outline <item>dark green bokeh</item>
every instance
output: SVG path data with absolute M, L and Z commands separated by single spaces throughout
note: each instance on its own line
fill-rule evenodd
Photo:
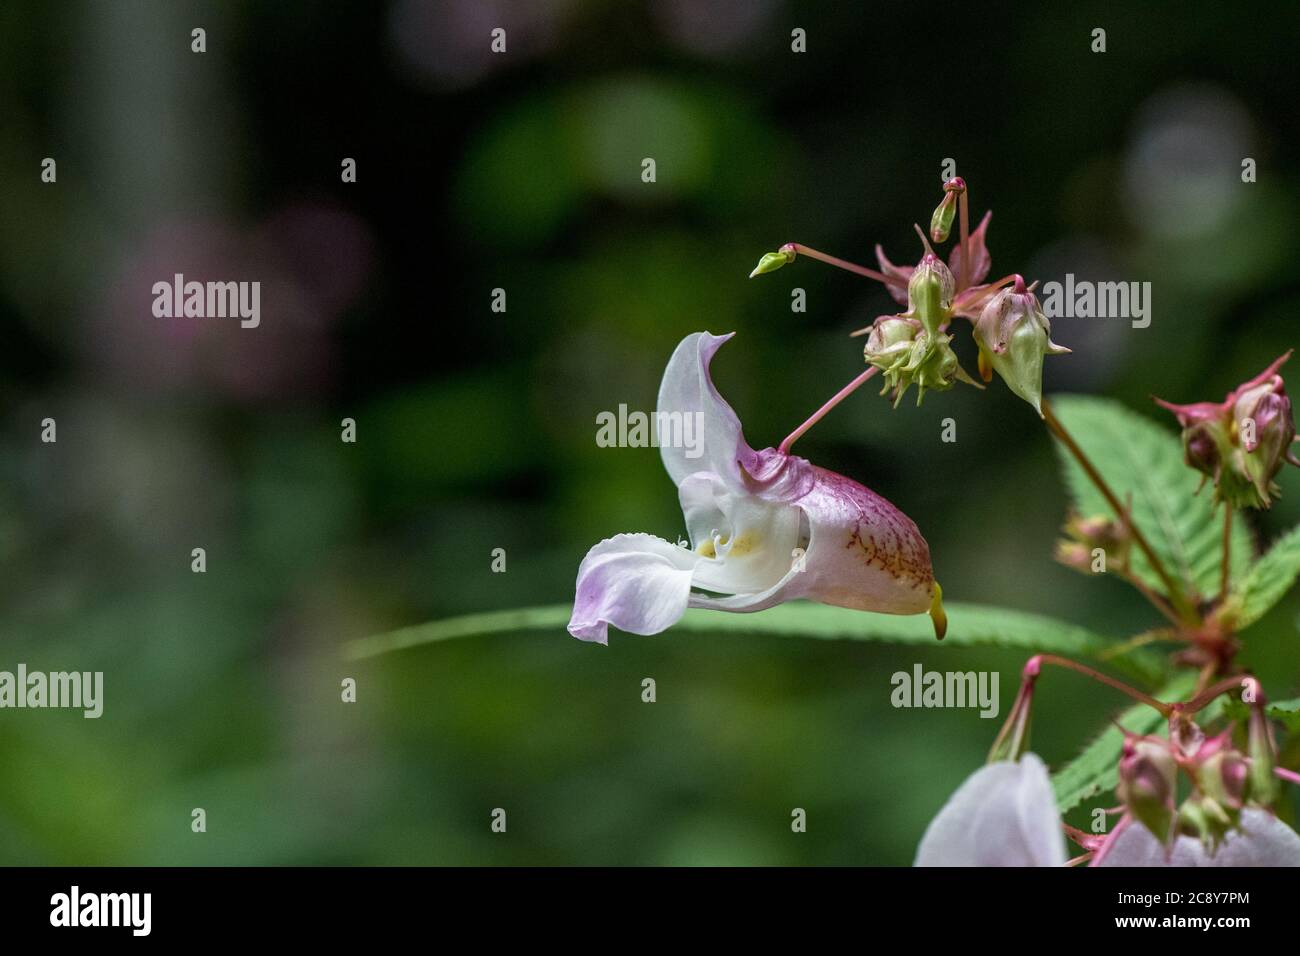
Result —
M 891 709 L 889 674 L 912 667 L 1000 670 L 1004 714 L 1023 658 L 1019 654 L 726 636 L 614 637 L 605 649 L 554 632 L 465 640 L 350 665 L 337 652 L 345 640 L 445 615 L 567 600 L 585 549 L 616 531 L 682 532 L 675 496 L 653 450 L 597 448 L 595 414 L 622 404 L 649 410 L 670 350 L 689 331 L 740 332 L 717 361 L 716 377 L 757 447 L 775 443 L 863 367 L 855 330 L 894 306 L 878 286 L 809 261 L 749 282 L 757 257 L 792 239 L 868 264 L 876 241 L 905 263 L 940 193 L 940 161 L 955 157 L 979 215 L 991 205 L 994 271 L 1151 281 L 1153 324 L 1061 319 L 1053 334 L 1076 354 L 1047 362 L 1046 389 L 1106 393 L 1152 414 L 1150 392 L 1178 401 L 1217 398 L 1296 342 L 1295 220 L 1294 8 L 1245 20 L 1229 6 L 980 5 L 968 12 L 929 12 L 913 4 L 406 2 L 378 4 L 228 3 L 7 4 L 0 14 L 0 319 L 5 327 L 0 445 L 1 666 L 105 671 L 105 716 L 0 711 L 0 863 L 224 863 L 909 863 L 926 821 L 983 757 L 999 725 L 968 712 Z M 1086 580 L 1049 560 L 1066 502 L 1047 435 L 1025 405 L 999 384 L 929 396 L 919 409 L 860 394 L 801 439 L 800 452 L 885 494 L 919 522 L 949 598 L 1045 612 L 1122 637 L 1155 621 L 1118 582 Z M 212 320 L 183 342 L 147 314 L 151 282 L 201 269 L 265 283 L 263 326 L 253 331 Z M 1069 674 L 1041 682 L 1034 749 L 1058 765 L 1102 727 L 1121 701 Z M 1256 628 L 1246 655 L 1278 697 L 1298 690 L 1294 599 Z M 1266 539 L 1300 520 L 1300 480 L 1286 474 L 1283 500 L 1256 524 Z M 508 54 L 485 54 L 495 25 L 508 29 Z M 508 809 L 508 834 L 489 833 L 493 807 Z M 358 183 L 338 181 L 343 156 L 358 159 Z M 190 548 L 207 548 L 207 574 L 190 573 Z M 38 180 L 43 157 L 58 159 L 57 185 Z M 791 808 L 808 810 L 808 833 L 790 833 Z M 339 682 L 356 677 L 359 702 L 341 704 Z M 39 443 L 44 417 L 57 418 L 58 444 Z M 356 418 L 358 443 L 339 442 L 341 418 Z M 191 808 L 206 808 L 208 833 L 190 833 Z M 207 29 L 208 53 L 189 52 L 193 27 Z M 1240 182 L 1242 158 L 1258 160 L 1258 183 Z M 789 52 L 793 28 L 807 30 L 808 53 Z M 645 676 L 657 679 L 658 703 L 640 703 Z M 1107 53 L 1090 52 L 1092 28 L 1107 29 Z M 792 287 L 807 290 L 807 313 L 790 311 Z M 658 182 L 641 183 L 642 158 L 656 159 Z M 506 549 L 507 573 L 490 573 L 492 549 Z M 945 417 L 957 420 L 958 442 L 939 441 Z M 508 311 L 490 310 L 492 289 L 506 289 Z

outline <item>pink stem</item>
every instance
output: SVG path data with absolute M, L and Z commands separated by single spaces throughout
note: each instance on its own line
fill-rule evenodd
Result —
M 793 250 L 797 255 L 802 255 L 875 280 L 883 283 L 902 287 L 906 287 L 907 282 L 900 277 L 890 276 L 872 269 L 821 252 L 798 243 L 789 243 L 781 248 Z
M 828 401 L 806 421 L 785 438 L 778 449 L 781 454 L 788 454 L 791 446 L 800 437 L 829 412 L 833 408 L 879 371 L 875 366 L 871 366 L 853 380 Z
M 1300 785 L 1300 774 L 1284 768 L 1274 767 L 1274 773 L 1282 779 L 1287 781 L 1293 784 Z
M 1118 822 L 1095 853 L 1089 865 L 1091 867 L 1098 867 L 1113 847 L 1120 834 L 1128 827 L 1132 818 L 1126 814 Z
M 963 189 L 959 199 L 960 241 L 962 253 L 959 274 L 957 278 L 957 289 L 960 291 L 965 289 L 967 285 L 966 279 L 968 274 L 970 257 L 969 236 L 968 189 Z
M 1150 696 L 1116 679 L 1070 659 L 1051 654 L 1039 654 L 1030 659 L 1026 665 L 1027 669 L 1036 662 L 1040 665 L 1046 663 L 1073 670 L 1123 693 L 1135 700 L 1151 707 L 1167 718 L 1174 712 L 1173 707 Z

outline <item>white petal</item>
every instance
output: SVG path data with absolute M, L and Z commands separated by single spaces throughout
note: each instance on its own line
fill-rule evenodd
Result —
M 715 336 L 705 331 L 689 335 L 679 343 L 668 364 L 659 390 L 657 411 L 662 414 L 691 416 L 691 429 L 698 423 L 702 426 L 703 446 L 701 454 L 689 447 L 673 447 L 660 430 L 660 452 L 665 467 L 676 486 L 691 474 L 704 471 L 717 474 L 732 488 L 739 490 L 744 486 L 740 464 L 750 465 L 755 454 L 745 441 L 739 419 L 714 386 L 710 378 L 709 365 L 716 351 L 735 334 Z
M 726 595 L 747 595 L 765 591 L 782 580 L 794 563 L 803 515 L 798 507 L 733 492 L 716 475 L 696 474 L 685 479 L 679 488 L 679 496 L 695 551 L 705 557 L 696 567 L 693 587 Z
M 1214 854 L 1210 855 L 1198 839 L 1185 835 L 1178 837 L 1171 853 L 1167 856 L 1163 846 L 1147 828 L 1137 823 L 1131 823 L 1118 837 L 1099 865 L 1143 867 L 1170 866 L 1231 867 L 1300 866 L 1300 835 L 1267 810 L 1247 808 L 1242 811 L 1239 830 L 1230 831 Z
M 1037 756 L 1028 752 L 1017 762 L 1002 761 L 984 766 L 969 777 L 943 807 L 927 829 L 918 848 L 915 866 L 1062 866 L 1066 860 L 1060 819 L 1046 768 Z
M 621 534 L 595 545 L 581 563 L 578 573 L 574 608 L 568 628 L 572 635 L 584 640 L 606 643 L 608 624 L 635 635 L 662 632 L 679 620 L 687 608 L 693 571 L 700 558 L 683 548 L 649 534 Z

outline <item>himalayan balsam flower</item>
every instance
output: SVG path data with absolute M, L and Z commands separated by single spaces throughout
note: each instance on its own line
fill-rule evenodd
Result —
M 668 629 L 691 607 L 743 612 L 759 611 L 798 597 L 838 606 L 894 614 L 931 612 L 942 635 L 942 615 L 928 547 L 913 521 L 880 496 L 852 480 L 775 449 L 753 450 L 745 441 L 739 419 L 713 385 L 708 368 L 715 353 L 730 337 L 702 332 L 687 336 L 677 347 L 665 372 L 658 397 L 658 413 L 703 416 L 703 453 L 688 457 L 684 448 L 661 446 L 662 461 L 677 489 L 690 539 L 690 549 L 649 534 L 620 534 L 596 544 L 580 564 L 569 632 L 582 640 L 606 643 L 609 624 L 629 633 L 652 634 Z

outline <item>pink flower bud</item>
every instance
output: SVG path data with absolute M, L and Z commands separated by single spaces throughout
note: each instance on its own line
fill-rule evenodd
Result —
M 1057 560 L 1070 567 L 1087 572 L 1092 572 L 1093 556 L 1096 549 L 1102 549 L 1107 561 L 1123 567 L 1127 562 L 1131 546 L 1131 532 L 1126 522 L 1103 516 L 1084 517 L 1072 512 L 1063 529 L 1066 539 L 1058 542 L 1056 552 Z
M 1117 795 L 1136 819 L 1143 823 L 1162 842 L 1170 836 L 1174 810 L 1174 801 L 1177 766 L 1166 742 L 1148 738 L 1128 737 L 1119 764 L 1119 781 L 1116 791 Z
M 1288 352 L 1255 377 L 1230 392 L 1221 403 L 1203 402 L 1186 405 L 1177 405 L 1158 399 L 1158 404 L 1174 413 L 1181 427 L 1185 458 L 1188 465 L 1214 481 L 1216 497 L 1238 507 L 1268 508 L 1279 490 L 1274 480 L 1284 463 L 1300 465 L 1290 448 L 1296 435 L 1292 409 L 1279 369 L 1290 356 Z

